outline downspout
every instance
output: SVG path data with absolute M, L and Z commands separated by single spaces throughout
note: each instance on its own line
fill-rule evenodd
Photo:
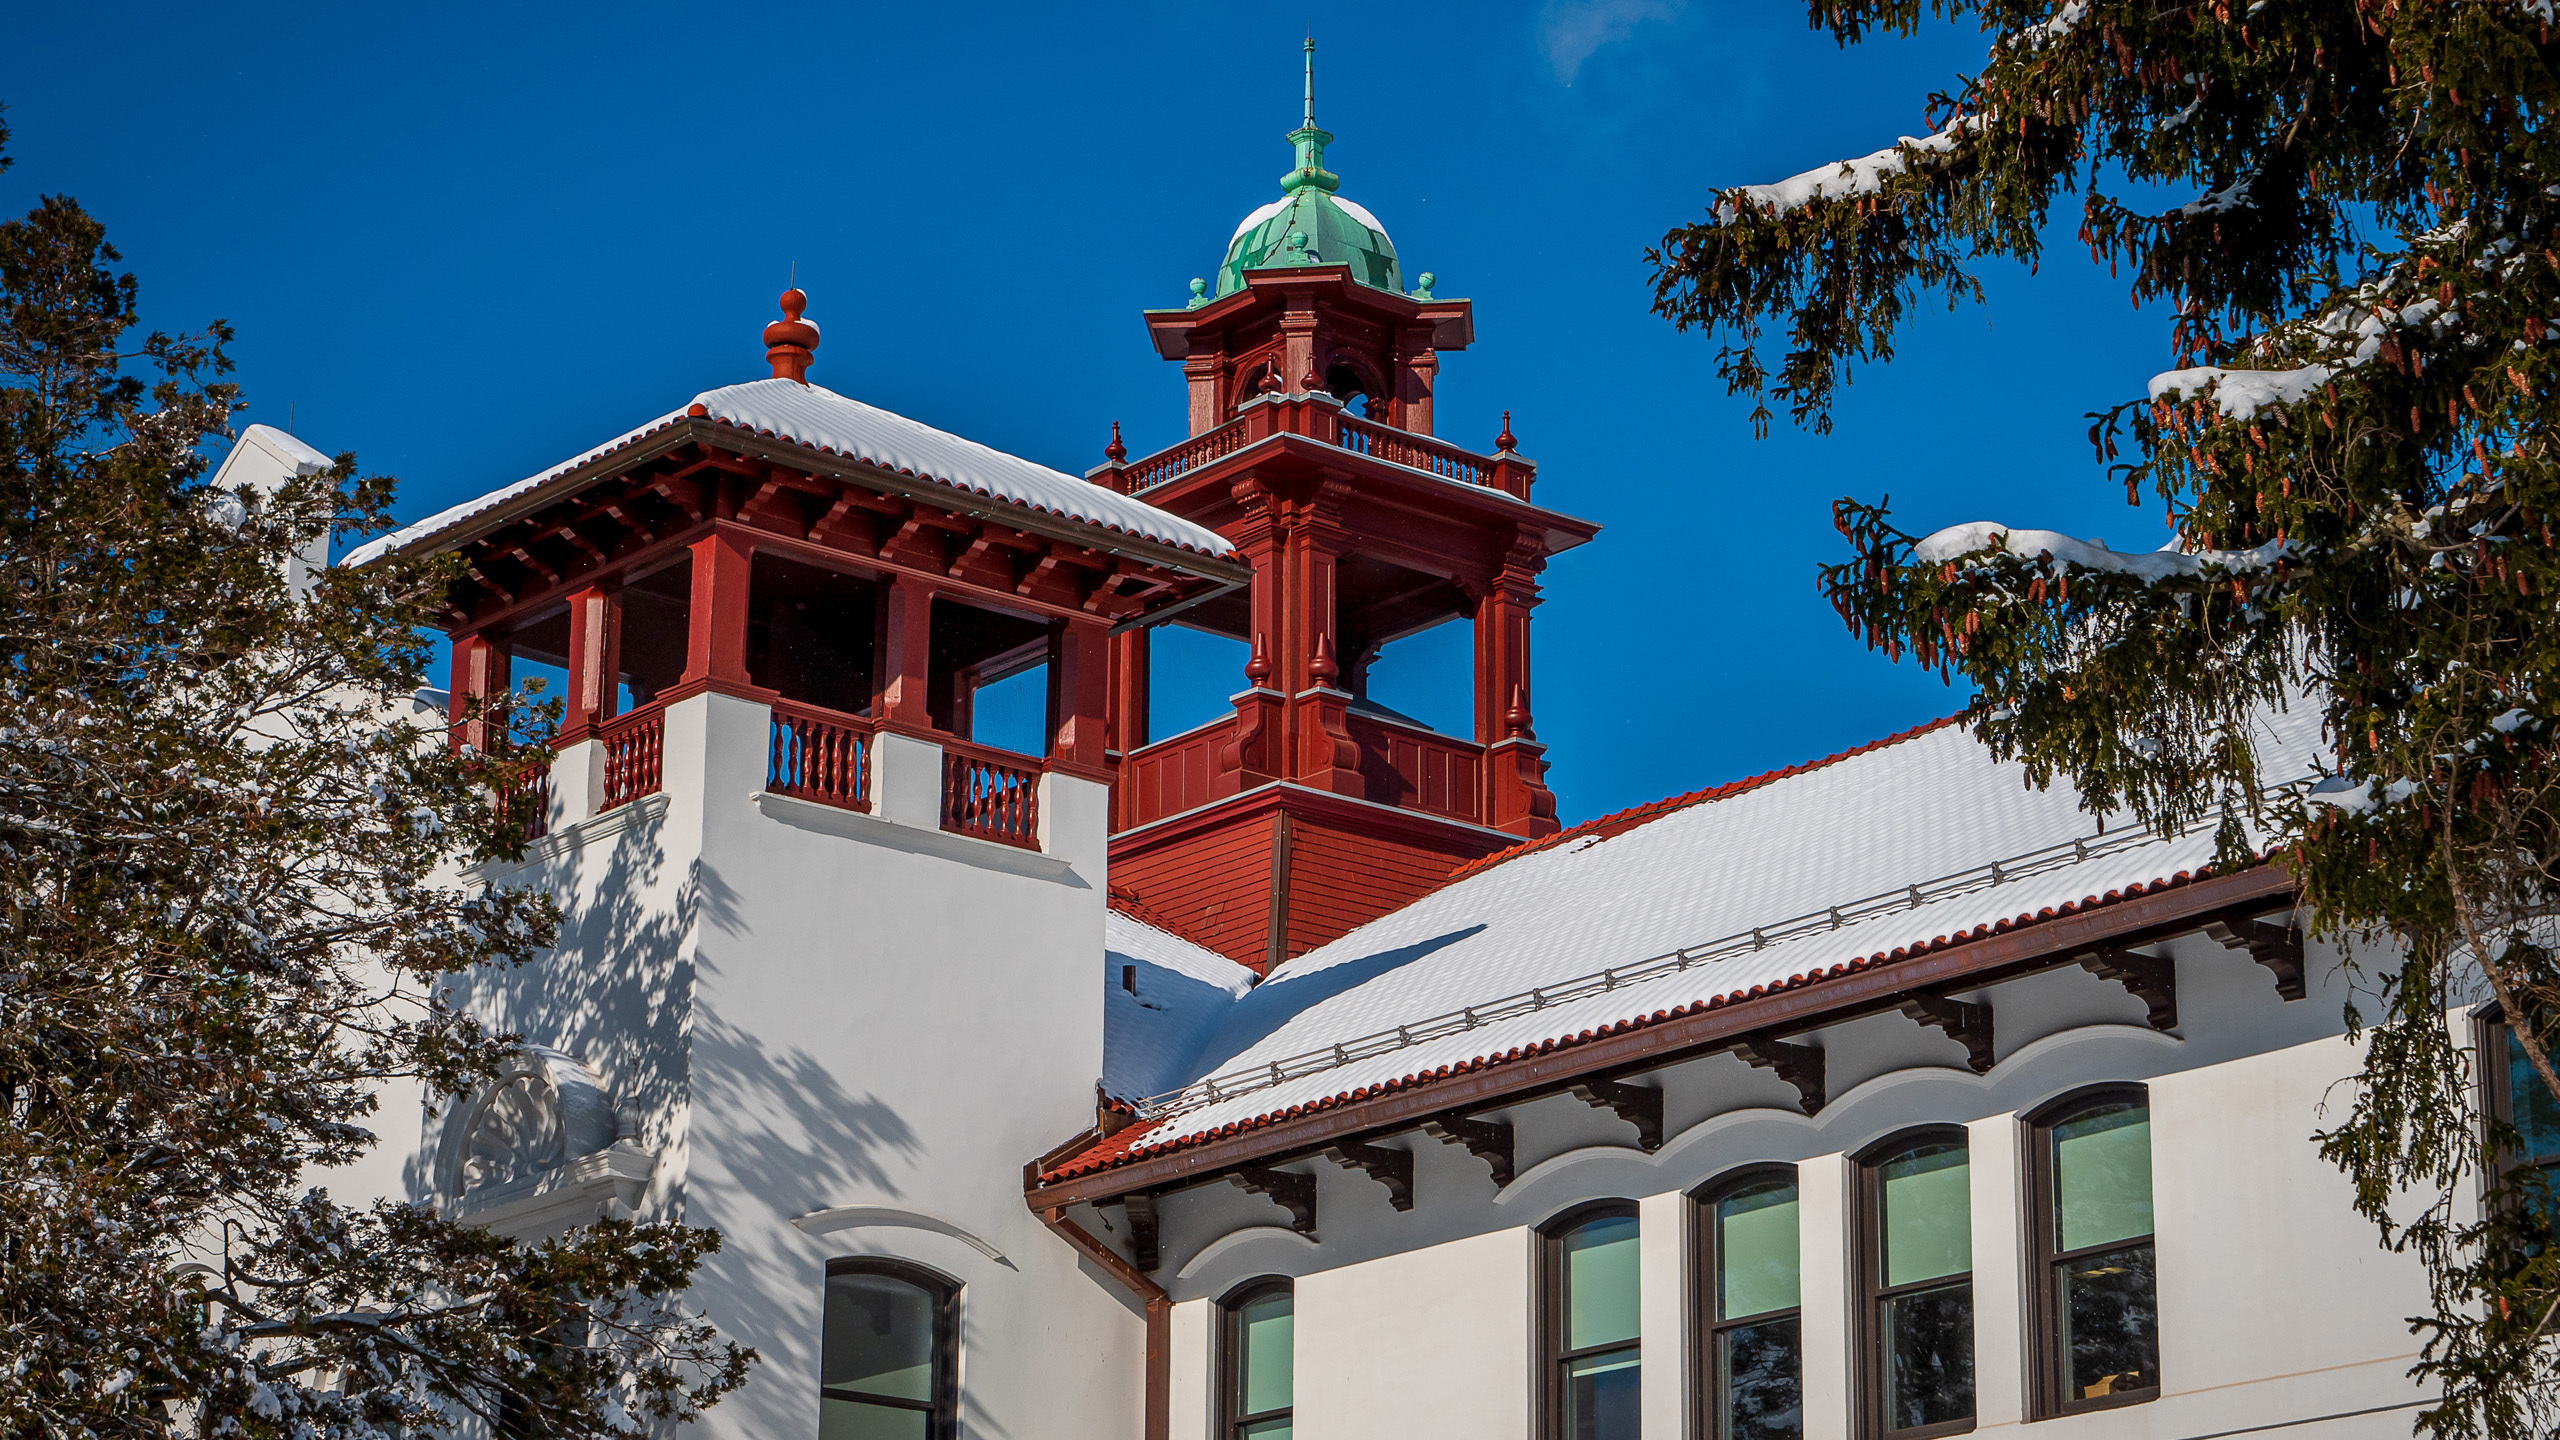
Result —
M 1169 1440 L 1170 1392 L 1170 1337 L 1172 1301 L 1165 1290 L 1066 1215 L 1065 1207 L 1044 1207 L 1032 1205 L 1042 1222 L 1074 1248 L 1114 1277 L 1143 1302 L 1146 1331 L 1144 1370 L 1143 1440 Z

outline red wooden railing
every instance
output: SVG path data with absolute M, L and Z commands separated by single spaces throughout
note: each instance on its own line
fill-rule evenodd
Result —
M 944 795 L 941 827 L 947 831 L 1031 849 L 1038 849 L 1037 791 L 1040 772 L 1037 761 L 944 738 Z
M 1339 443 L 1346 449 L 1389 462 L 1424 470 L 1459 482 L 1482 486 L 1493 484 L 1491 459 L 1423 436 L 1346 416 L 1339 417 Z
M 1235 719 L 1229 715 L 1195 729 L 1142 748 L 1124 757 L 1116 798 L 1120 809 L 1119 828 L 1127 829 L 1188 810 L 1210 801 L 1220 749 L 1233 735 Z
M 546 769 L 521 776 L 513 786 L 498 792 L 497 803 L 502 814 L 523 821 L 526 841 L 539 840 L 548 834 L 552 786 L 550 769 Z
M 661 790 L 663 777 L 664 711 L 653 704 L 607 721 L 598 730 L 604 761 L 604 806 L 606 810 Z
M 862 812 L 871 809 L 869 775 L 873 726 L 869 720 L 835 711 L 783 701 L 773 703 L 767 790 Z
M 1471 742 L 1356 714 L 1348 716 L 1348 729 L 1359 750 L 1366 799 L 1379 803 L 1479 824 L 1483 823 L 1484 748 Z
M 1248 417 L 1233 421 L 1131 464 L 1124 472 L 1124 483 L 1132 492 L 1171 480 L 1242 448 L 1247 443 L 1252 422 Z

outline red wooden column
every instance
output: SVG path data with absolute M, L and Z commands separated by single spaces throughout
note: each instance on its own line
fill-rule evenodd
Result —
M 876 712 L 881 727 L 918 735 L 932 735 L 933 728 L 928 697 L 932 602 L 937 588 L 919 577 L 901 573 L 892 577 L 883 608 L 879 669 L 881 690 Z
M 474 633 L 453 638 L 447 708 L 455 744 L 468 746 L 485 755 L 490 749 L 491 725 L 487 707 L 509 688 L 508 657 L 505 651 L 484 635 Z
M 744 660 L 753 544 L 747 536 L 723 523 L 691 546 L 692 563 L 687 662 L 678 688 L 688 694 L 700 689 L 744 690 L 750 683 Z
M 1546 558 L 1535 537 L 1523 531 L 1514 538 L 1501 568 L 1476 610 L 1477 683 L 1476 710 L 1479 741 L 1488 745 L 1484 818 L 1488 826 L 1530 838 L 1556 832 L 1554 797 L 1544 783 L 1543 747 L 1535 739 L 1530 703 L 1530 613 L 1540 601 L 1537 579 Z
M 1258 479 L 1248 474 L 1232 483 L 1229 494 L 1244 514 L 1223 529 L 1239 556 L 1254 571 L 1249 590 L 1249 657 L 1243 678 L 1246 688 L 1237 694 L 1235 728 L 1229 741 L 1222 745 L 1208 786 L 1212 797 L 1223 797 L 1282 776 L 1287 768 L 1285 678 L 1275 653 L 1285 628 L 1285 576 L 1283 531 L 1275 511 L 1276 499 Z
M 1289 583 L 1287 640 L 1279 658 L 1285 664 L 1294 717 L 1292 727 L 1296 756 L 1293 778 L 1313 788 L 1346 795 L 1362 795 L 1367 787 L 1359 771 L 1358 750 L 1347 729 L 1347 693 L 1341 689 L 1336 580 L 1339 562 L 1352 547 L 1353 537 L 1340 520 L 1340 506 L 1350 490 L 1347 481 L 1325 478 L 1291 518 L 1286 542 Z
M 1053 639 L 1050 678 L 1053 711 L 1058 725 L 1048 755 L 1053 769 L 1106 783 L 1110 778 L 1105 737 L 1109 700 L 1109 626 L 1099 619 L 1066 621 Z
M 569 663 L 568 692 L 564 697 L 564 715 L 557 743 L 563 746 L 580 740 L 615 712 L 619 665 L 620 609 L 618 594 L 604 587 L 594 586 L 575 592 L 569 599 Z

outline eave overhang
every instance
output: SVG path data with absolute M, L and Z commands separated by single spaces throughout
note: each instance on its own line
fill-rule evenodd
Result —
M 1142 311 L 1142 318 L 1162 359 L 1179 360 L 1189 356 L 1191 335 L 1203 330 L 1219 331 L 1241 324 L 1261 310 L 1286 308 L 1291 293 L 1310 294 L 1321 302 L 1382 313 L 1399 324 L 1430 324 L 1433 349 L 1443 352 L 1461 351 L 1473 343 L 1472 301 L 1461 298 L 1425 300 L 1364 285 L 1353 279 L 1349 265 L 1270 267 L 1244 272 L 1245 287 L 1198 307 Z

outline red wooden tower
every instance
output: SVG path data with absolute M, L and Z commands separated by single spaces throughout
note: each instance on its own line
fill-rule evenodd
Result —
M 1462 862 L 1559 828 L 1531 718 L 1530 621 L 1547 557 L 1591 539 L 1598 527 L 1531 503 L 1535 466 L 1515 452 L 1507 424 L 1489 456 L 1431 438 L 1438 356 L 1472 342 L 1472 303 L 1432 296 L 1430 274 L 1406 293 L 1392 244 L 1370 213 L 1337 196 L 1313 116 L 1311 92 L 1281 199 L 1249 216 L 1233 239 L 1213 294 L 1198 280 L 1189 307 L 1144 314 L 1159 354 L 1184 364 L 1192 438 L 1159 454 L 1130 461 L 1117 443 L 1090 479 L 1222 532 L 1253 568 L 1250 588 L 1194 606 L 1178 622 L 1245 641 L 1252 649 L 1232 715 L 1169 738 L 1149 733 L 1149 632 L 1135 629 L 1113 640 L 1109 738 L 1115 767 L 1113 888 L 1149 915 L 1262 972 L 1437 888 Z M 1443 735 L 1368 702 L 1368 667 L 1384 644 L 1458 618 L 1474 624 L 1473 735 Z

